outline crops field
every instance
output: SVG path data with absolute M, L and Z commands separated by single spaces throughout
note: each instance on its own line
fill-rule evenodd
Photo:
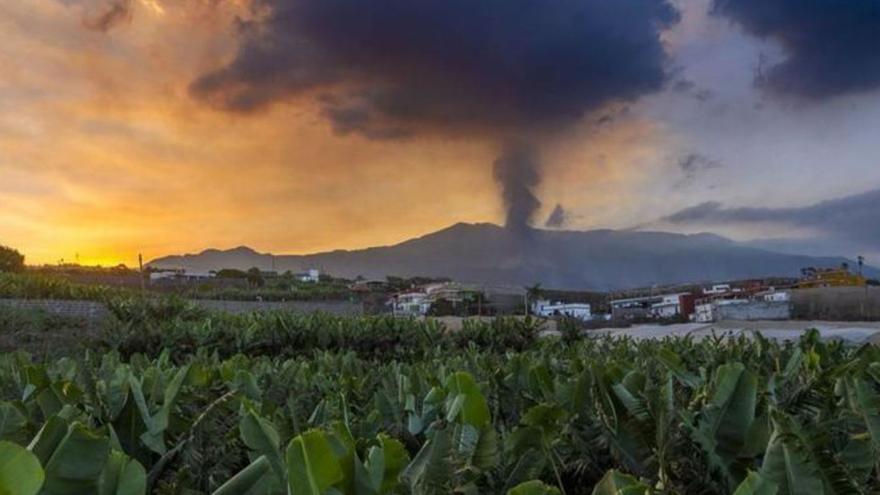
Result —
M 276 313 L 241 315 L 211 315 L 180 302 L 121 300 L 111 306 L 118 321 L 98 339 L 80 347 L 49 352 L 0 354 L 0 494 L 332 494 L 337 495 L 420 494 L 843 494 L 880 491 L 880 348 L 822 341 L 814 331 L 789 344 L 758 338 L 644 341 L 587 337 L 563 330 L 562 337 L 539 339 L 536 320 L 500 320 L 470 324 L 451 334 L 435 323 L 377 317 L 356 318 Z

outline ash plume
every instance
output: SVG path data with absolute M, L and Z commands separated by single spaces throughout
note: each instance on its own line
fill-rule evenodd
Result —
M 256 113 L 281 102 L 307 99 L 315 102 L 335 133 L 385 141 L 424 135 L 456 136 L 495 142 L 503 147 L 493 169 L 507 212 L 508 227 L 527 227 L 540 203 L 533 190 L 542 177 L 534 146 L 544 137 L 566 128 L 613 102 L 631 101 L 662 88 L 667 79 L 667 60 L 660 34 L 679 19 L 679 12 L 665 0 L 258 0 L 259 19 L 243 23 L 238 53 L 229 63 L 197 78 L 189 87 L 192 97 L 221 110 L 242 114 Z M 511 136 L 529 136 L 529 145 L 510 144 Z
M 505 226 L 510 229 L 520 231 L 528 228 L 541 203 L 534 193 L 534 189 L 541 181 L 540 166 L 536 150 L 531 146 L 523 142 L 512 142 L 506 144 L 499 157 L 494 161 L 493 168 L 494 177 L 501 187 L 501 196 L 506 211 Z
M 566 223 L 568 219 L 568 214 L 564 207 L 560 204 L 557 204 L 554 208 L 549 216 L 545 222 L 544 226 L 550 228 L 559 228 L 563 227 Z

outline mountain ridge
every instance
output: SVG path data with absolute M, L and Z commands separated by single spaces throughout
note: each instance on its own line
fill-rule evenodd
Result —
M 528 285 L 541 282 L 544 286 L 568 289 L 611 290 L 642 286 L 780 276 L 798 276 L 801 268 L 808 266 L 836 266 L 843 262 L 854 263 L 842 257 L 787 254 L 754 247 L 711 233 L 681 234 L 668 232 L 601 229 L 584 231 L 531 229 L 513 230 L 489 223 L 472 224 L 460 222 L 445 228 L 394 244 L 351 250 L 336 250 L 303 255 L 273 255 L 242 246 L 226 250 L 208 249 L 196 254 L 167 256 L 150 261 L 147 265 L 154 268 L 183 268 L 191 270 L 216 270 L 222 268 L 252 268 L 299 271 L 317 267 L 335 276 L 348 277 L 383 278 L 388 275 L 449 277 L 460 281 Z M 878 270 L 868 267 L 866 273 L 875 277 Z

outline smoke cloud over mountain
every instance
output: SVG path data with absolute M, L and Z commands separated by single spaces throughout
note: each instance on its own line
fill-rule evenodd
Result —
M 557 204 L 554 208 L 549 216 L 545 222 L 545 227 L 552 228 L 558 228 L 563 227 L 566 223 L 568 219 L 568 214 L 565 209 L 561 204 Z
M 533 191 L 541 180 L 540 165 L 536 150 L 529 145 L 521 142 L 507 144 L 501 154 L 494 163 L 494 176 L 497 182 L 501 185 L 502 195 L 506 213 L 505 225 L 512 229 L 521 229 L 530 225 L 533 217 L 542 204 Z
M 533 149 L 549 134 L 566 127 L 610 102 L 634 99 L 661 88 L 666 80 L 666 56 L 659 36 L 663 30 L 678 21 L 678 12 L 665 0 L 636 0 L 621 2 L 602 0 L 379 0 L 260 0 L 258 20 L 243 23 L 238 55 L 226 65 L 193 81 L 190 91 L 196 98 L 229 112 L 254 113 L 282 101 L 305 98 L 316 100 L 336 134 L 358 134 L 370 139 L 400 139 L 423 134 L 455 135 L 497 141 L 504 150 L 493 167 L 507 208 L 507 225 L 527 224 L 540 204 L 533 189 L 540 181 L 540 169 Z M 529 135 L 529 145 L 509 145 L 509 140 Z

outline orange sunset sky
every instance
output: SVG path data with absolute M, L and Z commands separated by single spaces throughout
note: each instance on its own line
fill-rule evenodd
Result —
M 255 15 L 249 0 L 130 0 L 128 14 L 105 29 L 95 29 L 95 19 L 115 3 L 109 0 L 0 0 L 0 243 L 22 250 L 31 264 L 78 260 L 81 264 L 135 264 L 139 252 L 147 260 L 168 254 L 247 245 L 260 251 L 293 254 L 391 244 L 460 222 L 504 222 L 504 211 L 491 170 L 499 143 L 481 136 L 421 134 L 405 140 L 370 140 L 360 135 L 335 133 L 313 97 L 293 97 L 254 112 L 225 112 L 193 97 L 190 88 L 195 79 L 230 62 L 239 46 L 238 26 Z M 712 17 L 710 0 L 675 1 L 682 18 L 660 36 L 670 60 L 668 88 L 640 99 L 606 105 L 541 142 L 542 180 L 535 190 L 542 203 L 535 223 L 541 223 L 558 203 L 568 212 L 565 229 L 648 227 L 681 209 L 703 203 L 774 208 L 799 207 L 868 190 L 880 183 L 877 168 L 869 158 L 876 143 L 873 128 L 880 109 L 876 90 L 800 107 L 766 97 L 754 84 L 756 63 L 774 63 L 786 54 L 773 40 L 750 36 L 727 20 Z M 771 237 L 781 231 L 774 225 L 752 224 L 747 231 L 725 223 L 712 231 L 746 238 Z M 673 225 L 678 231 L 699 231 L 706 225 Z M 786 235 L 807 231 L 795 225 Z
M 288 254 L 393 243 L 458 222 L 501 222 L 503 215 L 489 166 L 496 151 L 495 144 L 462 138 L 418 138 L 401 143 L 373 142 L 357 136 L 336 136 L 309 101 L 294 101 L 257 115 L 229 115 L 203 106 L 188 96 L 187 87 L 194 78 L 230 57 L 235 45 L 232 26 L 235 15 L 248 15 L 242 3 L 195 1 L 173 7 L 145 0 L 135 5 L 131 21 L 106 33 L 83 29 L 84 7 L 55 0 L 0 0 L 0 193 L 0 240 L 25 252 L 30 263 L 53 263 L 61 259 L 86 263 L 134 263 L 139 252 L 147 259 L 169 253 L 246 244 L 262 250 Z M 599 132 L 574 130 L 548 152 L 545 167 L 556 171 L 540 188 L 569 207 L 592 212 L 578 221 L 584 225 L 605 223 L 597 219 L 612 215 L 622 223 L 651 208 L 642 203 L 625 206 L 619 200 L 639 192 L 645 168 L 653 166 L 659 145 L 669 139 L 655 122 L 635 119 Z

